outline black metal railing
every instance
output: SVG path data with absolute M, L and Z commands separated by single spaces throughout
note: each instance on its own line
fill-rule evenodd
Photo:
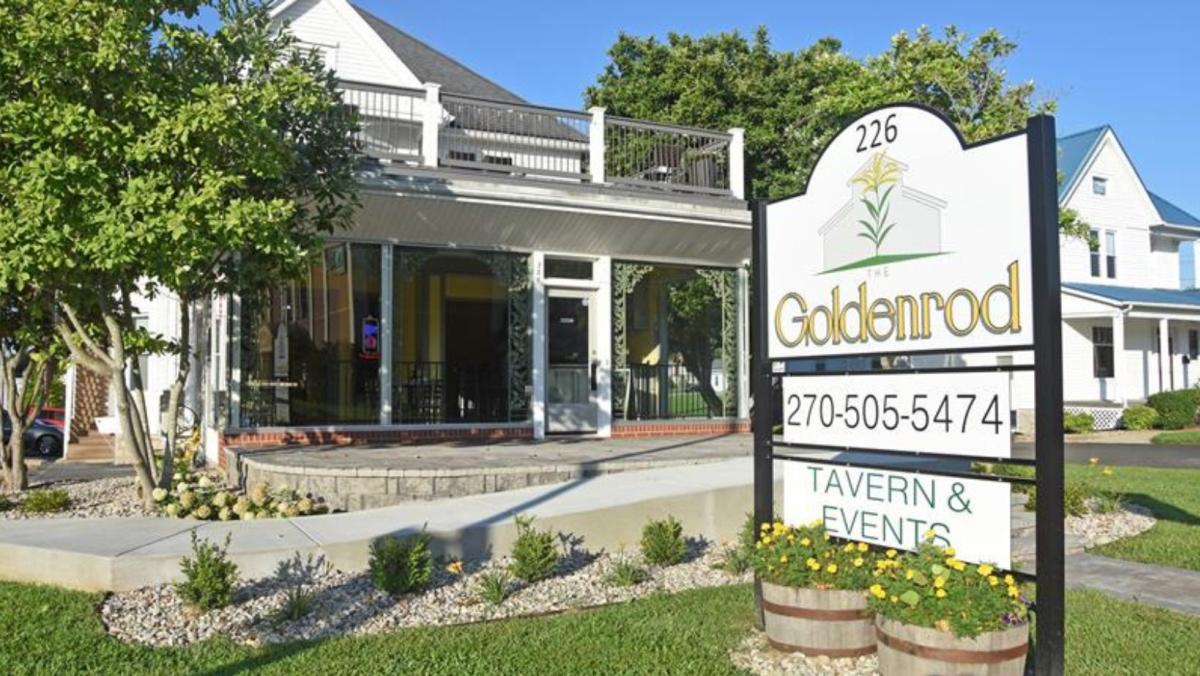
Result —
M 393 377 L 393 422 L 405 424 L 423 424 L 469 422 L 503 422 L 509 419 L 508 394 L 506 372 L 503 366 L 483 365 L 459 365 L 442 362 L 419 361 L 415 362 L 396 362 Z
M 242 425 L 248 427 L 328 424 L 333 423 L 374 424 L 379 422 L 380 391 L 377 362 L 352 359 L 311 358 L 304 361 L 287 376 L 252 376 L 243 386 L 241 403 Z
M 682 365 L 636 365 L 614 372 L 613 405 L 616 419 L 643 420 L 726 417 L 734 414 L 730 410 L 732 398 L 727 390 L 731 385 L 723 372 L 709 373 L 704 380 Z

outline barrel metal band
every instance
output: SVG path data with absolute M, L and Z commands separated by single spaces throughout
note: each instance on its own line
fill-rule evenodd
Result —
M 920 645 L 885 633 L 881 628 L 876 627 L 877 638 L 880 643 L 890 648 L 916 657 L 958 664 L 993 664 L 1010 661 L 1028 655 L 1028 642 L 1008 648 L 988 651 L 940 648 Z
M 832 658 L 854 658 L 874 654 L 877 649 L 875 645 L 871 645 L 858 648 L 818 648 L 789 644 L 772 639 L 768 637 L 768 641 L 771 647 L 782 652 L 799 652 L 811 656 L 826 656 Z
M 773 603 L 764 599 L 762 603 L 765 611 L 773 614 L 795 618 L 825 621 L 850 621 L 871 619 L 875 613 L 869 609 L 818 609 L 787 606 Z

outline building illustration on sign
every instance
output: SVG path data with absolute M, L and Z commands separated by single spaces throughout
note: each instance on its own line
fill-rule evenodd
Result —
M 822 243 L 823 268 L 826 273 L 874 266 L 943 254 L 942 211 L 948 206 L 946 201 L 906 185 L 903 178 L 909 166 L 881 152 L 873 154 L 846 183 L 851 190 L 851 198 L 818 230 Z

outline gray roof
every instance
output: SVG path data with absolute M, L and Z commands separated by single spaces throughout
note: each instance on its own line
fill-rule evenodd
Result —
M 357 12 L 380 37 L 393 53 L 424 83 L 439 83 L 445 92 L 513 103 L 524 103 L 523 99 L 492 81 L 485 78 L 452 58 L 393 26 L 356 5 L 352 5 Z

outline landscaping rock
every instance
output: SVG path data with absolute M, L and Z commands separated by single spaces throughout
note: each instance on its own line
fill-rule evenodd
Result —
M 57 483 L 35 489 L 65 489 L 70 497 L 70 505 L 64 512 L 26 513 L 17 506 L 0 512 L 0 520 L 13 520 L 37 518 L 87 518 L 155 516 L 155 512 L 146 508 L 138 496 L 135 480 L 131 478 L 107 478 L 95 480 Z M 22 502 L 27 492 L 4 494 L 16 503 Z
M 845 658 L 835 659 L 823 656 L 809 657 L 801 653 L 787 653 L 774 650 L 768 643 L 765 633 L 756 630 L 748 637 L 729 655 L 734 666 L 760 676 L 873 676 L 877 674 L 877 657 L 873 655 L 856 658 Z
M 1156 520 L 1149 509 L 1136 504 L 1123 504 L 1119 509 L 1108 513 L 1092 512 L 1080 517 L 1067 517 L 1065 525 L 1066 534 L 1076 536 L 1081 539 L 1085 548 L 1090 548 L 1143 533 L 1155 525 Z

